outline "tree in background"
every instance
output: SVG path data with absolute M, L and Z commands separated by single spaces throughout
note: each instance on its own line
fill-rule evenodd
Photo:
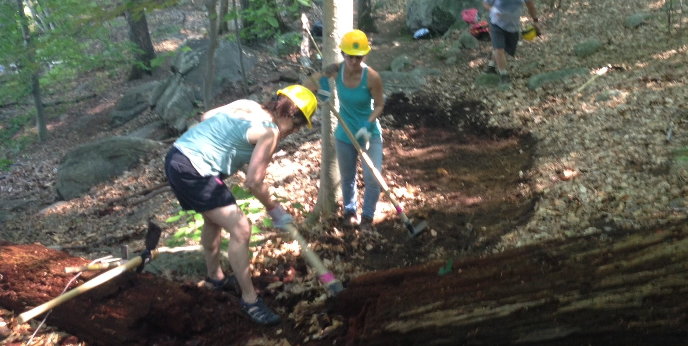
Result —
M 125 15 L 129 29 L 129 38 L 136 47 L 135 54 L 136 60 L 133 65 L 129 77 L 130 80 L 138 79 L 142 78 L 144 74 L 151 74 L 152 70 L 151 62 L 156 56 L 155 51 L 150 36 L 145 13 L 145 9 L 140 0 L 131 0 L 125 2 Z
M 211 109 L 211 99 L 214 76 L 214 55 L 218 45 L 218 26 L 217 0 L 204 0 L 208 15 L 208 31 L 209 35 L 206 68 L 206 74 L 204 79 L 203 98 L 204 109 L 207 111 Z
M 320 183 L 317 200 L 313 214 L 327 217 L 336 213 L 338 195 L 340 191 L 339 183 L 340 179 L 335 151 L 334 131 L 337 121 L 328 103 L 322 106 L 321 114 L 322 118 L 321 133 L 322 141 Z M 325 0 L 323 6 L 323 52 L 322 67 L 342 61 L 340 59 L 338 44 L 342 36 L 353 29 L 353 0 Z M 332 98 L 337 101 L 334 85 L 330 80 L 330 89 L 333 93 Z
M 357 18 L 357 28 L 367 33 L 377 32 L 372 14 L 373 10 L 371 0 L 357 0 L 357 11 L 358 9 Z
M 34 34 L 29 27 L 29 22 L 24 10 L 24 4 L 23 0 L 16 0 L 18 17 L 23 38 L 23 44 L 25 51 L 23 57 L 17 65 L 22 67 L 21 70 L 30 80 L 31 92 L 35 106 L 36 112 L 36 127 L 39 141 L 43 141 L 47 140 L 48 134 L 44 109 L 42 101 L 39 74 L 42 67 L 36 63 L 36 48 L 33 36 Z

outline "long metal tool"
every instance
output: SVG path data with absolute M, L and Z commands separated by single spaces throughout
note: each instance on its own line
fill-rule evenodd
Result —
M 382 188 L 385 194 L 394 206 L 397 212 L 408 231 L 411 238 L 415 237 L 423 231 L 427 226 L 427 222 L 424 220 L 419 222 L 415 227 L 410 220 L 405 214 L 401 206 L 391 192 L 380 173 L 375 167 L 372 161 L 369 157 L 363 150 L 354 136 L 343 120 L 341 116 L 334 106 L 334 105 L 331 99 L 329 101 L 330 107 L 338 119 L 339 123 L 362 158 L 362 159 L 371 171 L 378 183 Z
M 422 232 L 427 226 L 427 222 L 424 220 L 419 223 L 414 227 L 400 205 L 391 193 L 388 187 L 380 173 L 375 167 L 367 154 L 363 150 L 358 143 L 348 127 L 347 127 L 338 111 L 337 111 L 331 98 L 326 101 L 330 104 L 330 108 L 333 112 L 352 143 L 365 163 L 373 173 L 376 179 L 386 195 L 390 199 L 402 221 L 409 232 L 409 235 L 412 239 Z M 318 46 L 318 45 L 307 26 L 305 28 L 319 55 L 324 59 L 324 57 Z M 315 81 L 316 85 L 319 81 Z
M 155 249 L 158 243 L 161 233 L 161 229 L 156 225 L 149 223 L 148 231 L 145 243 L 146 249 L 140 255 L 117 267 L 97 276 L 81 285 L 47 302 L 21 314 L 17 317 L 17 322 L 21 324 L 43 313 L 72 299 L 77 296 L 90 290 L 126 272 L 136 268 L 143 269 L 143 265 L 149 261 L 157 257 L 160 252 L 166 250 L 172 250 L 168 248 Z

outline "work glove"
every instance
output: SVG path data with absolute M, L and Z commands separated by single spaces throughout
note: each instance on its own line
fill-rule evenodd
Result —
M 375 124 L 371 122 L 366 121 L 366 122 L 363 127 L 360 128 L 355 135 L 356 140 L 358 141 L 361 146 L 368 150 L 369 146 L 369 143 L 372 136 L 372 132 Z
M 318 100 L 322 102 L 322 103 L 326 103 L 330 101 L 331 95 L 329 83 L 327 77 L 323 76 L 320 79 L 320 86 L 316 93 Z
M 280 230 L 285 231 L 285 226 L 294 222 L 293 217 L 278 203 L 274 208 L 268 211 L 273 223 L 273 226 L 280 229 Z

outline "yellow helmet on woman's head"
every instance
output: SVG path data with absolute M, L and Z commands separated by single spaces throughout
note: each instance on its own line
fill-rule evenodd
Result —
M 363 56 L 368 54 L 371 49 L 369 45 L 368 39 L 364 32 L 360 30 L 355 30 L 345 34 L 342 38 L 341 43 L 339 47 L 345 54 L 352 56 Z
M 309 129 L 312 129 L 311 118 L 317 107 L 317 101 L 315 96 L 311 90 L 300 85 L 291 85 L 277 91 L 277 95 L 285 95 L 302 111 L 307 121 L 307 125 Z

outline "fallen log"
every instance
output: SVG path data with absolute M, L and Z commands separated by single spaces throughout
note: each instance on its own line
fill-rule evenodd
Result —
M 440 270 L 447 262 L 367 274 L 353 279 L 337 301 L 337 310 L 349 319 L 348 345 L 467 345 L 640 345 L 644 344 L 685 345 L 688 334 L 688 226 L 682 225 L 669 230 L 649 230 L 630 235 L 596 236 L 517 249 L 497 254 L 453 260 L 451 273 L 439 276 Z

